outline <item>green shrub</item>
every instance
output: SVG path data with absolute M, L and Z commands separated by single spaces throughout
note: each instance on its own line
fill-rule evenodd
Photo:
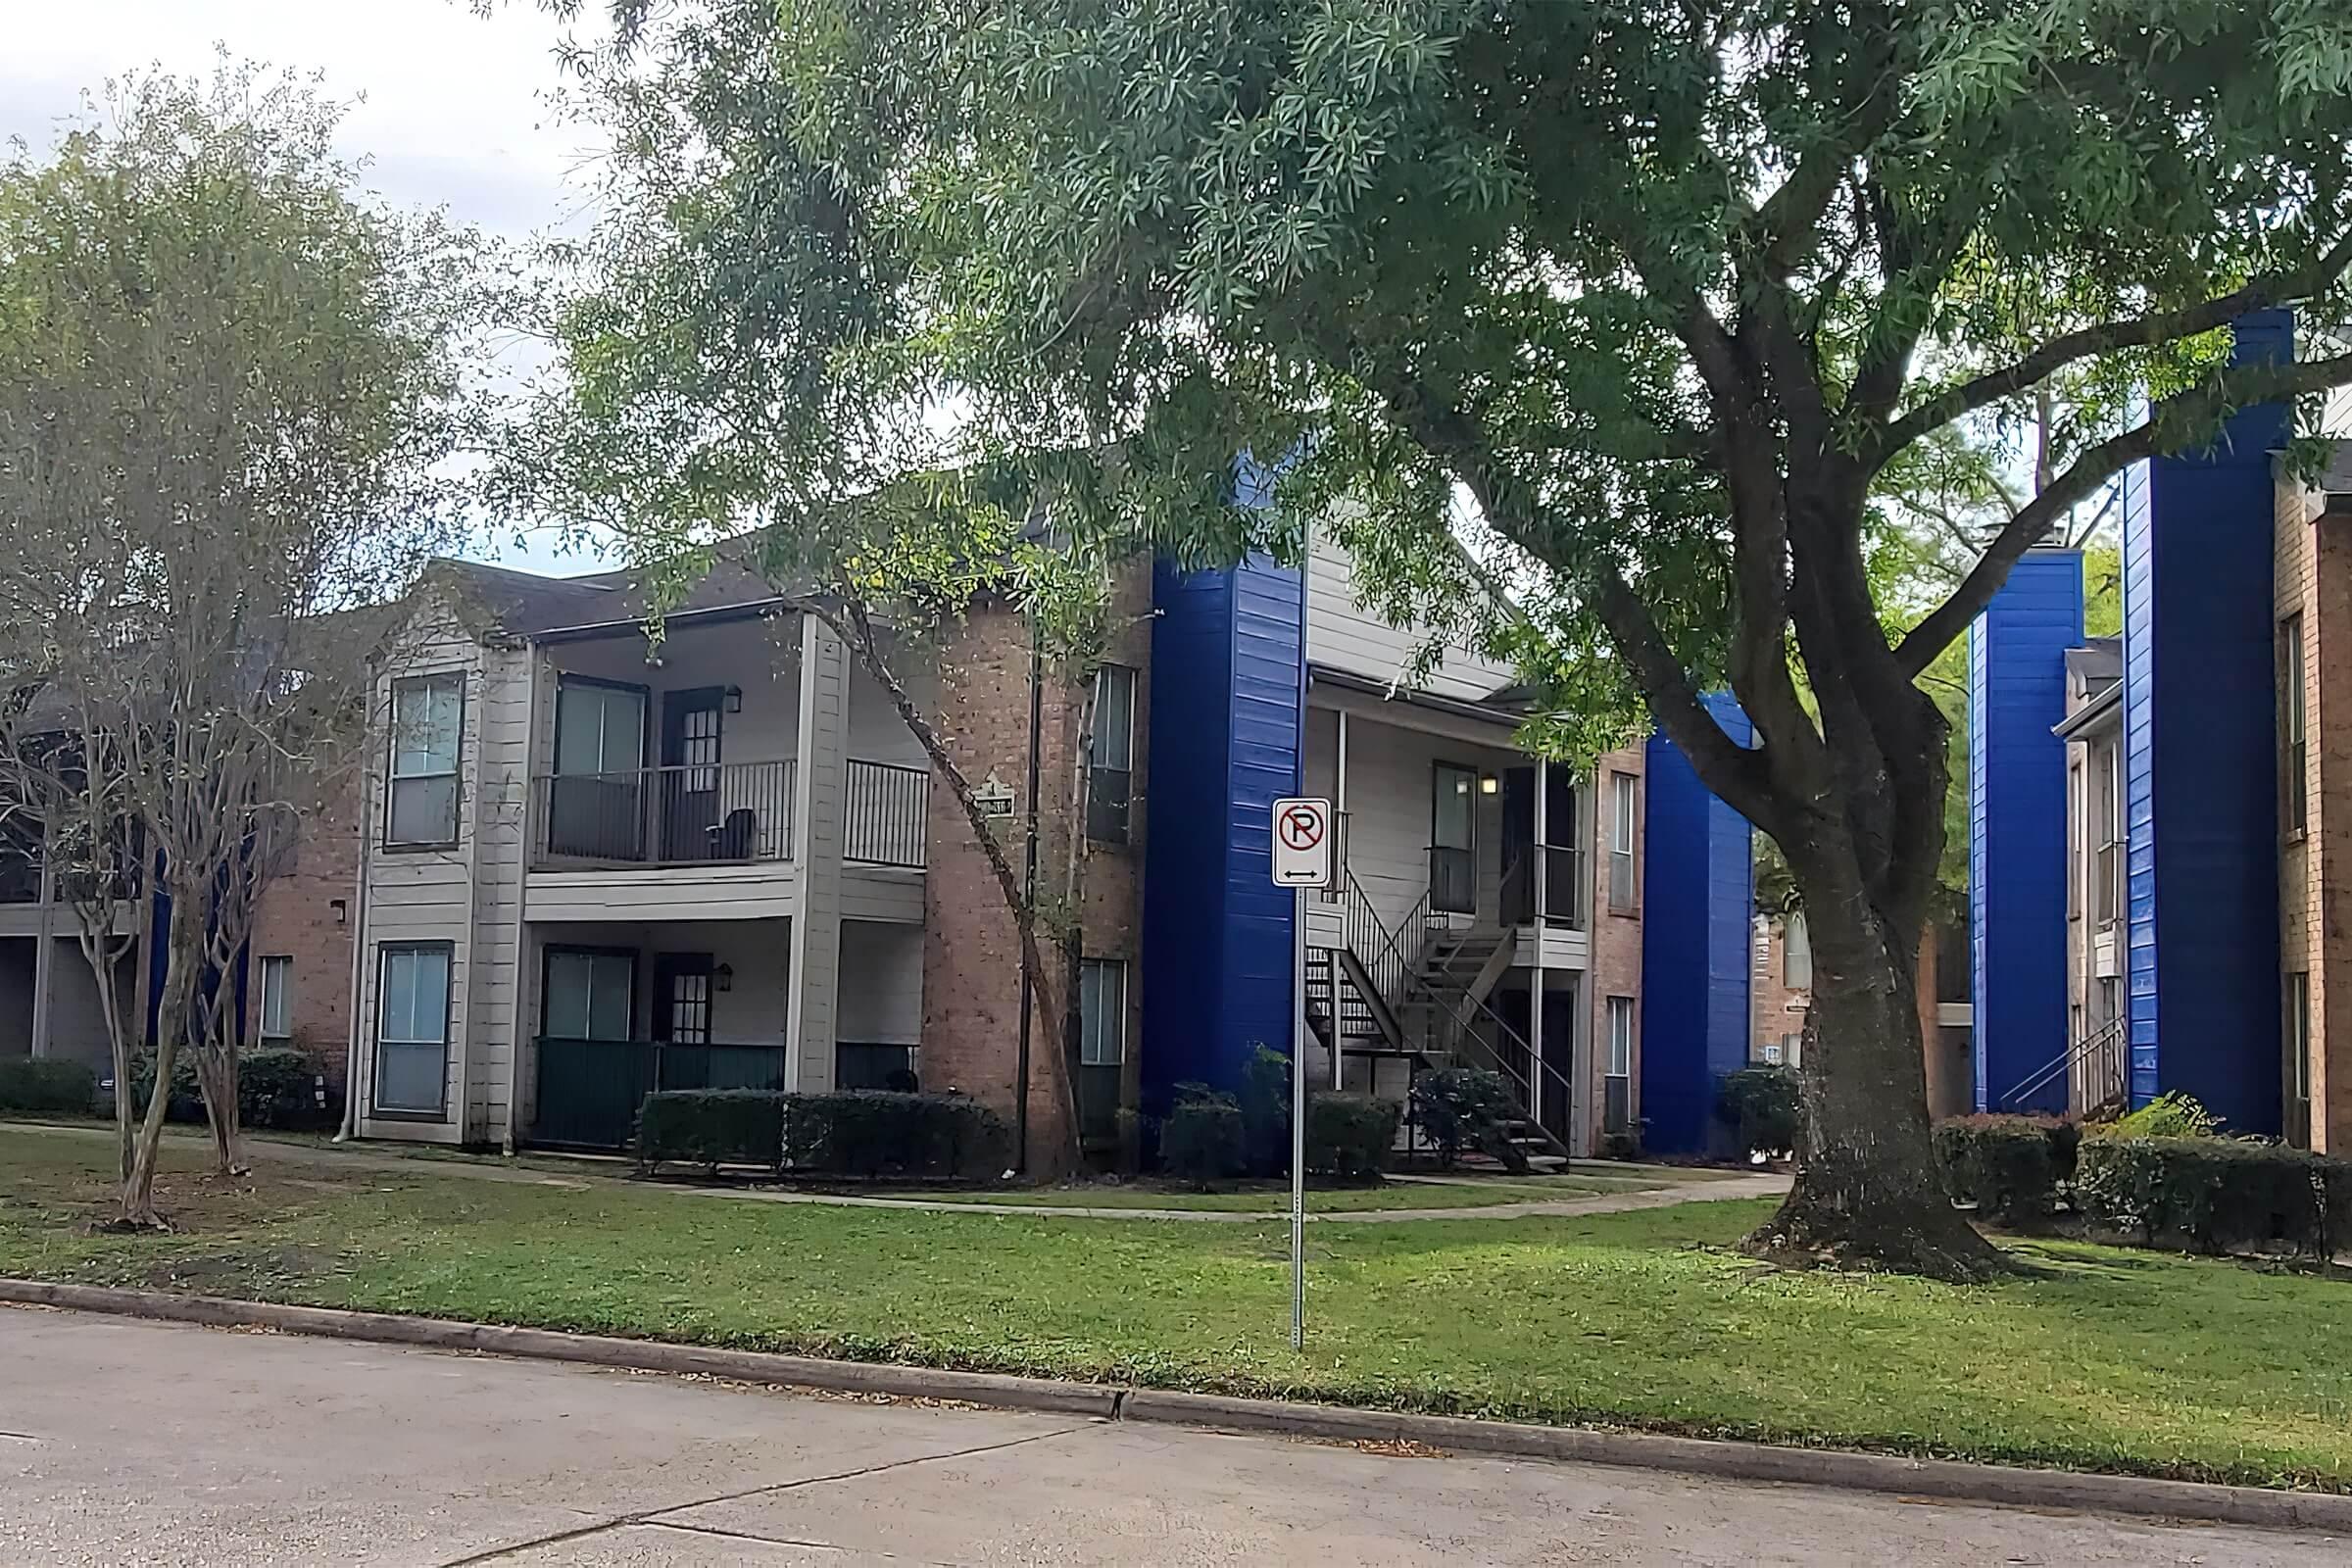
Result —
M 1775 1153 L 1796 1150 L 1801 1118 L 1801 1085 L 1798 1073 L 1782 1066 L 1756 1066 L 1730 1073 L 1720 1083 L 1715 1109 L 1717 1118 L 1735 1130 L 1741 1152 Z
M 318 1073 L 317 1063 L 306 1052 L 284 1048 L 264 1048 L 241 1055 L 238 1066 L 239 1114 L 242 1125 L 261 1128 L 301 1129 L 317 1127 L 333 1115 L 318 1104 Z
M 1981 1213 L 2007 1221 L 2032 1221 L 2047 1216 L 2057 1205 L 2064 1188 L 2075 1179 L 2081 1132 L 2076 1124 L 2058 1118 L 1988 1114 L 1953 1118 L 1937 1124 L 1934 1135 L 1948 1188 L 1955 1200 L 1975 1204 Z
M 647 1096 L 639 1109 L 635 1146 L 640 1166 L 648 1168 L 664 1161 L 692 1162 L 713 1169 L 726 1162 L 777 1168 L 782 1162 L 783 1096 L 769 1091 L 725 1089 L 656 1092 Z
M 175 1053 L 166 1114 L 169 1121 L 199 1122 L 206 1118 L 191 1050 L 184 1046 Z M 154 1089 L 155 1077 L 155 1058 L 151 1052 L 132 1056 L 130 1079 L 134 1115 L 143 1116 Z
M 1507 1146 L 1501 1133 L 1516 1110 L 1509 1082 L 1498 1072 L 1469 1067 L 1449 1067 L 1421 1074 L 1412 1082 L 1408 1095 L 1418 1129 L 1436 1145 L 1443 1164 L 1450 1168 L 1464 1147 L 1494 1152 Z
M 1253 1177 L 1270 1177 L 1288 1172 L 1290 1162 L 1292 1091 L 1289 1056 L 1260 1043 L 1244 1068 L 1239 1102 L 1244 1121 L 1245 1170 Z
M 96 1075 L 81 1062 L 55 1058 L 0 1057 L 0 1112 L 36 1115 L 84 1115 L 93 1109 L 96 1091 Z
M 785 1096 L 782 1111 L 783 1162 L 795 1171 L 833 1176 L 974 1177 L 998 1174 L 1009 1163 L 1009 1130 L 1002 1116 L 962 1095 L 859 1091 Z
M 2206 1137 L 2154 1138 L 2108 1135 L 2083 1142 L 2077 1184 L 2078 1200 L 2085 1214 L 2096 1222 L 2136 1235 L 2144 1244 L 2179 1246 L 2211 1253 L 2284 1245 L 2303 1254 L 2326 1258 L 2352 1245 L 2352 1162 L 2275 1145 Z
M 2184 1093 L 2171 1092 L 2096 1130 L 2096 1136 L 2126 1138 L 2212 1138 L 2218 1136 L 2220 1121 L 2198 1102 Z
M 1199 1086 L 1180 1086 L 1179 1099 L 1160 1128 L 1160 1156 L 1163 1167 L 1172 1178 L 1203 1186 L 1233 1177 L 1243 1171 L 1246 1152 L 1244 1113 L 1233 1097 L 1199 1091 Z
M 1396 1102 L 1370 1095 L 1328 1091 L 1312 1095 L 1308 1105 L 1305 1132 L 1305 1162 L 1310 1173 L 1353 1182 L 1377 1178 L 1391 1159 L 1402 1109 Z

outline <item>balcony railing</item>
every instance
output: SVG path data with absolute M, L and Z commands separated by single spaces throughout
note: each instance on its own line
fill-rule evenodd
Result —
M 1586 928 L 1587 887 L 1584 853 L 1575 847 L 1539 845 L 1527 847 L 1505 872 L 1501 891 L 1504 924 L 1515 926 L 1535 924 L 1539 917 L 1547 926 L 1575 930 Z M 1540 879 L 1542 900 L 1538 901 Z
M 791 855 L 792 760 L 662 767 L 603 773 L 564 773 L 533 779 L 532 812 L 536 858 L 653 865 L 706 864 L 780 860 Z
M 854 760 L 849 762 L 846 782 L 844 860 L 851 862 L 919 869 L 926 864 L 928 771 L 919 768 Z

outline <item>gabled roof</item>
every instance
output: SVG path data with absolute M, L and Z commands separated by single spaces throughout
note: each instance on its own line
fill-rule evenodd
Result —
M 563 578 L 456 559 L 435 558 L 428 572 L 456 585 L 508 633 L 528 638 L 640 623 L 653 612 L 656 596 L 645 571 L 634 567 Z M 710 567 L 663 612 L 670 617 L 773 605 L 786 598 L 745 560 L 745 551 L 722 549 Z

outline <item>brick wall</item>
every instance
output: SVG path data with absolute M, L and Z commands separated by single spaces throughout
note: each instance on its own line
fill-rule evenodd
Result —
M 921 1060 L 925 1088 L 959 1090 L 1012 1115 L 1018 1076 L 1021 952 L 1016 926 L 972 828 L 943 778 L 934 780 L 929 821 Z M 1122 1104 L 1134 1104 L 1139 1083 L 1141 871 L 1149 812 L 1145 793 L 1150 677 L 1150 582 L 1148 566 L 1120 574 L 1108 660 L 1138 669 L 1129 844 L 1091 844 L 1083 837 L 1083 804 L 1075 795 L 1086 680 L 1049 662 L 1041 704 L 1038 904 L 1052 915 L 1063 906 L 1073 843 L 1083 855 L 1080 925 L 1082 956 L 1128 961 Z M 1022 868 L 1029 734 L 1030 633 L 1026 620 L 1003 604 L 984 600 L 939 649 L 939 729 L 950 751 L 975 787 L 993 781 L 1013 796 L 1013 813 L 997 820 L 998 841 L 1018 876 Z M 1032 1038 L 1028 1101 L 1031 1169 L 1049 1173 L 1066 1164 L 1067 1126 L 1060 1043 L 1048 1038 L 1040 1012 Z M 1039 978 L 1058 1012 L 1067 1006 L 1067 981 L 1050 937 L 1041 932 L 1049 973 Z
M 359 792 L 356 784 L 304 824 L 300 838 L 259 899 L 250 948 L 252 958 L 247 1042 L 260 1043 L 261 959 L 282 956 L 293 959 L 290 1021 L 295 1044 L 313 1054 L 329 1082 L 329 1104 L 339 1104 L 346 1070 L 349 1036 L 353 927 L 358 917 Z M 334 903 L 341 900 L 341 919 Z
M 1811 988 L 1786 985 L 1786 927 L 1778 917 L 1761 920 L 1762 934 L 1750 947 L 1754 956 L 1754 972 L 1751 990 L 1751 1061 L 1765 1062 L 1765 1046 L 1782 1044 L 1785 1035 L 1803 1032 Z
M 2345 878 L 2352 875 L 2352 517 L 2319 515 L 2318 498 L 2292 482 L 2279 484 L 2275 514 L 2275 593 L 2278 619 L 2301 615 L 2303 667 L 2277 670 L 2283 713 L 2289 681 L 2301 684 L 2307 741 L 2303 777 L 2282 780 L 2281 791 L 2301 790 L 2308 825 L 2299 833 L 2288 827 L 2283 804 L 2278 865 L 2281 987 L 2289 1002 L 2297 975 L 2305 977 L 2310 1003 L 2311 1040 L 2304 1069 L 2311 1097 L 2308 1116 L 2296 1116 L 2291 1008 L 2282 1008 L 2281 1068 L 2284 1081 L 2285 1132 L 2291 1141 L 2337 1153 L 2352 1150 L 2352 891 Z
M 1640 1118 L 1642 942 L 1640 908 L 1648 849 L 1643 821 L 1645 748 L 1639 746 L 1603 754 L 1596 768 L 1592 900 L 1591 965 L 1585 1037 L 1590 1043 L 1585 1094 L 1587 1150 L 1598 1150 L 1605 1112 L 1608 1043 L 1607 998 L 1618 995 L 1635 999 L 1635 1053 L 1630 1114 Z M 1615 788 L 1609 780 L 1619 772 L 1637 778 L 1635 828 L 1636 898 L 1632 913 L 1614 912 L 1609 907 L 1610 851 L 1615 820 Z

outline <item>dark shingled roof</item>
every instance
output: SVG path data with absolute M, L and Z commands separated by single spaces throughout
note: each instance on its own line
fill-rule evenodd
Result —
M 531 637 L 561 630 L 643 620 L 653 602 L 642 570 L 632 568 L 566 577 L 555 577 L 442 557 L 432 564 L 432 573 L 457 584 L 508 633 Z M 770 604 L 782 597 L 763 575 L 744 563 L 741 552 L 722 552 L 711 567 L 666 610 L 674 615 Z

